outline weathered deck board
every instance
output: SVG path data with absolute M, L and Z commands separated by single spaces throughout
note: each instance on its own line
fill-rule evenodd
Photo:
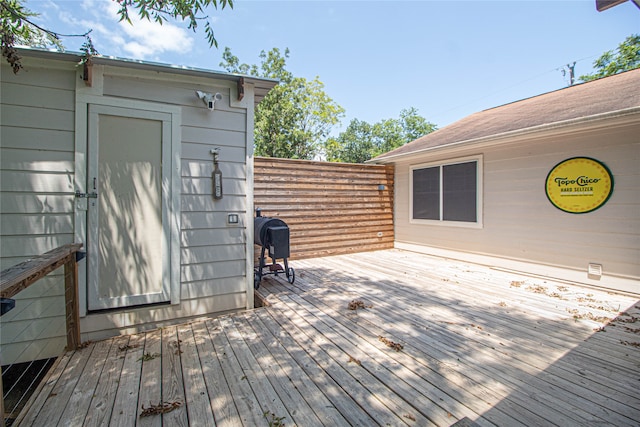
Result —
M 91 354 L 95 346 L 94 345 L 79 352 L 74 353 L 59 378 L 40 410 L 34 423 L 36 425 L 49 425 L 58 423 L 63 412 L 72 395 L 73 390 L 80 379 Z
M 480 353 L 501 361 L 500 369 L 488 373 L 492 376 L 503 376 L 508 382 L 512 378 L 518 378 L 523 374 L 528 373 L 532 376 L 523 381 L 536 392 L 525 401 L 526 405 L 530 407 L 532 398 L 543 400 L 545 407 L 552 407 L 544 412 L 560 409 L 554 418 L 565 417 L 565 413 L 570 415 L 569 422 L 579 417 L 579 413 L 605 416 L 615 422 L 616 414 L 610 414 L 606 412 L 609 408 L 604 409 L 598 406 L 594 406 L 583 397 L 590 392 L 584 386 L 585 379 L 573 374 L 573 378 L 577 380 L 575 385 L 561 380 L 559 385 L 554 383 L 557 379 L 555 375 L 551 375 L 547 372 L 533 368 L 526 364 L 532 360 L 537 360 L 539 365 L 544 364 L 543 358 L 538 357 L 539 349 L 534 347 L 528 348 L 520 348 L 508 355 L 504 355 L 498 352 L 493 355 L 489 354 L 488 350 L 494 351 L 502 343 L 494 341 L 483 347 L 472 347 L 478 339 L 474 335 L 483 334 L 475 328 L 471 327 L 472 323 L 465 323 L 445 321 L 446 328 L 452 329 L 457 327 L 461 329 L 457 333 L 462 334 L 466 341 L 456 344 L 455 336 L 447 337 L 447 334 L 441 335 L 440 341 L 447 340 L 449 348 L 455 348 L 460 345 L 466 344 L 470 353 Z M 335 292 L 352 293 L 359 296 L 365 294 L 370 297 L 375 289 L 380 283 L 375 280 L 370 280 L 371 274 L 368 279 L 368 288 L 366 292 L 362 290 L 361 284 L 357 286 L 351 285 L 350 290 L 344 290 L 347 282 L 337 278 Z M 395 317 L 387 315 L 387 322 L 396 326 L 400 325 L 408 318 L 413 320 L 413 325 L 420 324 L 423 314 L 409 317 L 406 313 Z M 417 294 L 413 293 L 405 296 L 414 300 L 408 305 L 403 305 L 403 309 L 410 311 L 412 307 L 421 305 L 421 300 Z M 395 311 L 383 301 L 378 300 L 376 307 L 387 313 Z M 626 414 L 636 414 L 638 410 L 633 410 L 630 405 L 622 405 L 617 408 Z M 464 312 L 472 321 L 477 322 L 476 313 L 467 307 Z M 420 326 L 430 329 L 430 334 L 441 326 L 424 323 Z M 477 359 L 472 362 L 471 367 L 483 367 L 482 361 Z M 599 401 L 598 394 L 603 391 L 601 387 L 592 397 Z M 633 375 L 625 377 L 625 382 L 634 381 Z M 628 418 L 624 417 L 619 422 L 623 423 L 628 422 Z M 543 382 L 539 378 L 550 378 L 551 381 Z M 393 292 L 394 294 L 401 291 L 396 287 Z M 304 280 L 300 280 L 299 286 L 304 285 Z M 514 365 L 514 359 L 522 363 Z M 390 298 L 388 291 L 384 298 Z M 564 389 L 568 389 L 571 393 L 566 393 Z M 571 395 L 567 402 L 566 395 Z M 324 288 L 320 291 L 324 292 L 328 288 Z M 508 368 L 508 375 L 504 375 Z M 557 396 L 552 395 L 555 390 Z M 577 402 L 581 406 L 574 406 Z M 387 285 L 383 290 L 389 289 Z M 613 403 L 612 407 L 618 406 Z M 635 377 L 637 379 L 637 369 Z
M 145 337 L 144 334 L 132 335 L 128 343 L 131 348 L 127 350 L 124 356 L 124 361 L 119 381 L 114 404 L 114 409 L 110 419 L 109 426 L 120 426 L 124 427 L 130 425 L 132 419 L 135 419 L 138 413 L 137 403 L 138 399 L 142 365 L 142 361 Z
M 313 297 L 305 296 L 305 300 L 295 296 L 290 296 L 291 304 L 305 308 L 310 316 L 315 312 L 320 310 L 338 320 L 342 324 L 332 327 L 346 338 L 355 336 L 358 340 L 358 349 L 351 354 L 364 366 L 375 366 L 379 364 L 395 374 L 398 378 L 386 378 L 382 381 L 393 383 L 400 381 L 405 381 L 417 391 L 409 400 L 420 407 L 431 407 L 435 405 L 442 406 L 448 419 L 450 414 L 473 415 L 461 402 L 465 402 L 472 409 L 483 411 L 487 405 L 500 399 L 488 397 L 488 390 L 484 390 L 476 396 L 458 397 L 454 400 L 442 391 L 449 387 L 448 383 L 456 373 L 450 369 L 448 377 L 439 373 L 443 368 L 440 364 L 437 369 L 431 369 L 428 364 L 421 366 L 421 362 L 425 358 L 411 356 L 409 351 L 395 352 L 387 350 L 376 337 L 385 335 L 385 331 L 373 323 L 368 323 L 365 328 L 362 322 L 340 321 L 339 313 L 329 308 Z M 471 388 L 472 384 L 463 378 L 456 378 L 452 381 L 456 386 L 467 390 Z M 496 420 L 501 425 L 518 425 L 519 421 L 508 417 Z M 434 360 L 430 362 L 435 366 L 439 361 Z M 454 389 L 451 394 L 459 394 Z M 424 401 L 423 395 L 429 399 Z
M 534 385 L 538 387 L 538 391 L 530 397 L 535 400 L 542 400 L 545 406 L 549 408 L 546 412 L 561 409 L 554 419 L 567 413 L 571 416 L 567 421 L 585 422 L 578 417 L 591 415 L 605 417 L 613 422 L 628 423 L 630 418 L 637 420 L 639 403 L 636 397 L 622 396 L 626 403 L 617 407 L 625 416 L 616 422 L 616 414 L 610 414 L 608 404 L 604 409 L 583 398 L 585 391 L 584 384 L 587 379 L 576 371 L 572 375 L 575 385 L 561 381 L 561 387 L 554 383 L 557 379 L 555 373 L 550 375 L 549 370 L 556 372 L 555 364 L 549 367 L 549 361 L 544 342 L 552 330 L 551 326 L 545 329 L 543 324 L 536 323 L 536 331 L 530 330 L 527 339 L 531 342 L 529 347 L 519 347 L 513 352 L 503 355 L 499 352 L 492 356 L 486 351 L 493 350 L 502 343 L 496 341 L 494 331 L 489 328 L 495 322 L 504 322 L 518 324 L 523 316 L 519 314 L 515 318 L 499 316 L 478 322 L 478 315 L 492 314 L 497 310 L 474 309 L 474 301 L 483 301 L 482 295 L 463 295 L 470 288 L 457 285 L 449 293 L 456 296 L 454 302 L 442 301 L 434 307 L 419 299 L 421 294 L 409 291 L 403 292 L 398 286 L 380 281 L 392 279 L 392 274 L 397 273 L 397 266 L 390 269 L 387 264 L 384 268 L 379 267 L 382 263 L 372 254 L 359 254 L 357 264 L 361 266 L 355 270 L 360 274 L 366 266 L 367 278 L 357 278 L 358 274 L 348 273 L 328 274 L 317 267 L 312 270 L 312 266 L 303 261 L 296 263 L 310 268 L 304 271 L 311 276 L 310 283 L 314 283 L 324 277 L 329 283 L 333 277 L 334 285 L 327 283 L 320 289 L 321 293 L 333 288 L 335 293 L 351 292 L 354 297 L 364 298 L 370 302 L 375 295 L 383 295 L 376 306 L 386 313 L 397 312 L 385 301 L 398 301 L 392 296 L 399 292 L 402 299 L 411 300 L 411 304 L 402 304 L 401 308 L 406 311 L 416 311 L 415 307 L 422 306 L 421 310 L 428 309 L 431 315 L 423 312 L 416 315 L 401 314 L 395 317 L 387 315 L 387 324 L 401 325 L 403 320 L 412 319 L 415 324 L 425 318 L 435 317 L 439 321 L 434 324 L 422 322 L 421 326 L 425 328 L 447 330 L 456 334 L 446 333 L 442 339 L 447 339 L 449 348 L 454 349 L 462 345 L 467 345 L 469 353 L 481 352 L 501 362 L 500 368 L 488 373 L 490 376 L 503 375 L 504 380 L 511 381 L 520 377 L 519 370 L 524 369 L 523 373 L 529 372 L 530 376 L 521 387 L 524 390 Z M 555 349 L 561 357 L 567 350 L 567 344 L 574 345 L 579 349 L 586 339 L 591 339 L 595 333 L 589 328 L 582 328 L 581 333 L 576 337 L 575 323 L 570 316 L 565 316 L 561 324 L 553 324 L 553 328 L 561 327 L 568 332 L 563 341 L 558 340 Z M 623 374 L 617 379 L 631 386 L 638 378 L 638 354 L 621 347 L 619 341 L 614 348 L 630 361 L 635 357 L 635 369 L 631 366 L 623 366 Z M 483 330 L 491 330 L 495 338 L 482 347 L 473 347 L 478 340 L 477 336 L 490 334 L 471 327 L 473 321 L 477 325 L 483 324 Z M 583 359 L 573 370 L 577 371 L 589 366 L 598 370 L 599 364 L 606 364 L 612 360 L 602 361 L 600 356 L 596 362 L 597 353 L 593 352 L 594 360 Z M 332 260 L 332 268 L 354 268 L 353 260 L 345 261 L 346 257 Z M 606 392 L 611 399 L 611 390 L 594 384 L 595 389 L 590 398 L 601 401 L 601 393 Z M 520 362 L 505 376 L 504 369 L 510 367 L 514 358 Z M 605 298 L 616 299 L 607 293 L 588 290 Z M 511 332 L 515 341 L 523 340 L 524 334 Z M 498 331 L 497 336 L 509 338 L 507 325 L 506 330 Z M 454 274 L 441 275 L 440 280 L 450 281 Z M 482 361 L 477 359 L 472 362 L 473 367 L 483 367 Z M 528 365 L 533 359 L 537 364 L 538 370 L 533 369 Z M 463 335 L 464 341 L 456 343 L 457 334 Z M 546 395 L 555 390 L 557 395 L 550 399 Z M 432 300 L 435 295 L 427 292 L 427 300 Z M 621 298 L 628 304 L 638 300 Z M 413 264 L 413 269 L 422 270 L 420 264 Z M 460 322 L 460 316 L 466 317 L 468 323 Z M 297 282 L 297 286 L 304 286 L 304 279 Z M 452 313 L 450 306 L 461 306 Z M 546 382 L 540 380 L 536 374 L 543 378 L 551 379 Z M 612 369 L 613 374 L 620 369 L 619 365 Z M 509 300 L 510 296 L 505 294 L 503 285 L 503 297 Z M 548 303 L 552 298 L 544 296 Z M 411 285 L 403 282 L 402 287 Z M 577 415 L 584 411 L 587 415 Z M 442 283 L 435 286 L 443 287 Z M 581 404 L 576 408 L 575 403 Z M 526 314 L 531 315 L 531 310 Z
M 242 426 L 236 406 L 233 402 L 229 386 L 225 380 L 221 365 L 216 354 L 207 326 L 204 322 L 195 322 L 193 326 L 195 341 L 200 356 L 203 375 L 208 392 L 209 402 L 213 412 L 214 420 L 217 426 L 230 427 Z
M 162 381 L 162 361 L 161 357 L 155 357 L 149 360 L 145 360 L 142 364 L 140 383 L 140 392 L 138 398 L 138 408 L 147 408 L 162 401 L 162 391 L 161 387 Z M 144 354 L 152 355 L 161 354 L 162 344 L 162 330 L 155 330 L 146 334 L 143 353 Z M 162 425 L 162 421 L 161 417 L 143 417 L 138 419 L 137 426 L 150 427 L 158 427 Z
M 61 420 L 69 420 L 69 425 L 82 425 L 93 395 L 94 395 L 101 372 L 99 368 L 82 376 L 82 381 L 78 382 L 66 406 L 65 410 L 61 416 Z M 112 345 L 112 340 L 105 340 L 96 344 L 91 354 L 87 363 L 87 367 L 98 366 L 104 366 L 104 362 Z
M 299 425 L 319 425 L 321 422 L 296 388 L 291 386 L 291 380 L 285 371 L 281 370 L 277 360 L 272 357 L 267 348 L 261 341 L 258 334 L 250 328 L 250 326 L 242 322 L 234 322 L 234 325 L 245 340 L 249 350 L 255 357 L 256 364 L 262 368 L 264 376 L 270 378 L 275 391 L 295 423 Z
M 258 291 L 268 306 L 252 311 L 170 327 L 96 343 L 62 356 L 29 404 L 19 425 L 267 426 L 280 419 L 288 426 L 452 425 L 461 420 L 481 426 L 555 425 L 568 426 L 597 425 L 638 426 L 640 403 L 637 386 L 640 380 L 640 302 L 635 298 L 485 267 L 393 250 L 293 261 L 297 276 L 295 285 L 269 275 Z M 181 402 L 175 411 L 141 418 L 142 407 L 161 402 Z M 378 339 L 384 337 L 404 347 L 396 352 Z M 367 308 L 348 310 L 351 300 L 362 300 Z
M 269 377 L 275 378 L 281 391 L 279 394 L 284 400 L 283 393 L 291 403 L 286 403 L 290 411 L 295 414 L 293 419 L 300 425 L 316 425 L 320 424 L 328 426 L 346 424 L 346 420 L 336 411 L 323 410 L 316 412 L 313 408 L 331 408 L 331 404 L 314 382 L 307 381 L 307 377 L 303 370 L 296 364 L 286 352 L 285 348 L 267 331 L 266 327 L 259 328 L 260 322 L 255 316 L 239 316 L 234 318 L 239 329 L 245 336 L 261 364 L 266 366 L 270 370 Z M 298 418 L 297 413 L 301 414 L 302 419 Z
M 295 340 L 288 330 L 282 327 L 276 320 L 274 314 L 266 310 L 257 313 L 256 317 L 259 321 L 286 349 L 289 354 L 305 373 L 309 378 L 313 378 L 313 383 L 323 392 L 325 397 L 331 402 L 331 406 L 326 407 L 336 409 L 351 425 L 375 425 L 375 421 L 355 402 L 327 371 L 323 369 L 317 361 L 311 357 L 311 353 L 313 346 L 310 347 Z
M 253 392 L 249 383 L 247 375 L 243 372 L 240 364 L 230 344 L 218 319 L 214 319 L 206 322 L 208 326 L 223 374 L 231 393 L 232 398 L 238 410 L 241 420 L 244 425 L 260 425 L 264 420 L 263 413 L 257 397 Z
M 213 414 L 207 393 L 199 355 L 196 346 L 195 338 L 190 324 L 178 326 L 178 334 L 181 354 L 180 355 L 182 366 L 186 402 L 188 402 L 187 408 L 189 421 L 191 425 L 214 425 L 213 421 L 214 419 Z M 203 355 L 204 359 L 209 355 Z
M 383 425 L 396 425 L 401 422 L 401 418 L 405 415 L 413 416 L 411 405 L 395 393 L 390 391 L 391 384 L 387 385 L 379 381 L 369 372 L 358 368 L 356 363 L 349 363 L 350 347 L 342 348 L 331 340 L 335 338 L 332 330 L 320 329 L 305 320 L 292 310 L 283 306 L 277 311 L 285 315 L 286 320 L 281 315 L 277 320 L 294 338 L 297 342 L 306 344 L 309 355 L 338 383 L 348 396 L 355 400 L 372 418 Z M 423 419 L 422 425 L 427 425 L 427 420 Z
M 38 387 L 34 394 L 14 422 L 15 425 L 35 425 L 35 421 L 47 400 L 51 395 L 52 391 L 66 368 L 73 355 L 73 352 L 67 352 L 56 360 L 53 365 L 48 374 Z
M 260 414 L 277 414 L 274 416 L 292 418 L 288 410 L 274 389 L 271 383 L 266 376 L 262 368 L 257 361 L 254 354 L 250 351 L 245 341 L 237 332 L 233 320 L 229 317 L 219 318 L 219 324 L 225 334 L 229 347 L 235 354 L 236 359 L 243 374 L 240 381 L 249 385 L 257 400 L 261 409 Z
M 182 354 L 181 343 L 177 335 L 177 331 L 176 327 L 172 326 L 162 329 L 162 403 L 179 404 L 178 408 L 170 412 L 162 414 L 163 425 L 184 426 L 188 426 L 188 422 L 186 406 L 185 392 L 182 373 L 181 358 Z
M 91 405 L 83 424 L 84 426 L 99 427 L 109 424 L 114 407 L 116 393 L 118 389 L 124 361 L 124 353 L 121 348 L 125 349 L 129 345 L 130 337 L 124 336 L 111 339 L 112 343 L 109 354 L 104 362 L 92 400 Z M 97 369 L 90 374 L 95 375 Z
M 567 343 L 576 344 L 580 343 L 585 344 L 585 339 L 589 338 L 588 344 L 592 341 L 599 341 L 598 346 L 582 345 L 574 349 L 574 353 L 584 357 L 600 359 L 605 356 L 604 364 L 613 366 L 611 370 L 602 380 L 613 379 L 607 386 L 616 387 L 626 384 L 630 386 L 627 390 L 632 397 L 638 395 L 631 392 L 635 386 L 630 381 L 630 374 L 637 370 L 637 359 L 633 359 L 632 354 L 619 351 L 620 339 L 615 340 L 609 339 L 609 333 L 594 334 L 592 329 L 586 328 L 577 334 L 570 320 L 573 316 L 561 313 L 556 322 L 546 323 L 538 321 L 531 329 L 531 322 L 518 315 L 513 317 L 492 316 L 490 311 L 483 308 L 479 310 L 473 310 L 473 304 L 465 302 L 464 309 L 474 316 L 476 323 L 484 325 L 498 336 L 503 335 L 510 336 L 517 355 L 529 354 L 528 361 L 536 366 L 543 367 L 547 365 L 547 359 L 551 351 L 562 353 L 566 350 Z M 536 300 L 532 297 L 528 312 L 542 313 L 543 308 L 550 318 L 556 318 L 548 307 L 550 300 L 555 302 L 555 298 L 533 293 L 542 304 L 541 307 L 536 307 Z M 471 294 L 466 286 L 455 291 L 466 301 L 475 301 L 482 300 L 483 295 L 476 292 Z M 568 375 L 575 376 L 575 366 L 579 366 L 584 363 L 563 366 L 571 371 Z M 608 298 L 616 301 L 612 296 L 600 292 L 602 298 Z M 612 319 L 618 314 L 618 310 L 608 313 Z M 607 331 L 617 330 L 615 321 Z M 416 294 L 406 293 L 405 297 L 412 297 Z M 492 346 L 501 344 L 494 339 Z M 411 305 L 408 310 L 414 310 Z M 544 353 L 544 358 L 538 355 Z M 600 324 L 591 322 L 595 326 Z M 534 330 L 539 333 L 533 335 Z M 561 370 L 558 374 L 563 375 Z

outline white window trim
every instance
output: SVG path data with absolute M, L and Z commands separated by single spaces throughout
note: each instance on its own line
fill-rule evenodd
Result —
M 444 161 L 437 161 L 412 165 L 409 168 L 409 210 L 408 215 L 410 224 L 440 226 L 470 228 L 483 228 L 483 155 L 477 155 L 465 157 L 452 159 Z M 469 162 L 476 161 L 477 166 L 476 170 L 477 176 L 476 200 L 477 218 L 476 222 L 419 219 L 413 219 L 413 170 L 434 167 L 440 167 L 440 172 L 442 175 L 442 167 L 445 166 Z M 442 189 L 443 181 L 441 176 L 440 183 L 440 219 L 443 215 L 443 205 L 442 201 L 443 193 Z

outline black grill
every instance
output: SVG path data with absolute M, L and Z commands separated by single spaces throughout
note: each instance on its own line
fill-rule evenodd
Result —
M 254 286 L 256 290 L 259 287 L 262 277 L 267 274 L 273 274 L 277 276 L 280 273 L 285 273 L 288 282 L 293 284 L 295 279 L 295 274 L 294 269 L 289 267 L 287 259 L 290 255 L 289 236 L 289 228 L 285 222 L 280 219 L 261 216 L 260 209 L 256 209 L 256 216 L 254 220 L 254 244 L 261 246 L 261 251 L 257 266 L 254 273 Z M 271 264 L 267 265 L 265 255 L 266 252 L 271 260 Z M 276 262 L 279 259 L 283 259 L 284 267 Z

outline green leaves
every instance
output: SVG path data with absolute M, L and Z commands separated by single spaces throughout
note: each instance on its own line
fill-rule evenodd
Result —
M 255 155 L 271 157 L 303 159 L 313 159 L 319 154 L 321 142 L 328 134 L 333 125 L 337 124 L 344 110 L 331 99 L 324 91 L 324 84 L 317 77 L 312 82 L 302 78 L 292 78 L 289 82 L 276 86 L 259 105 L 256 110 L 255 123 Z
M 14 46 L 18 43 L 38 47 L 48 47 L 53 46 L 63 51 L 60 36 L 78 36 L 85 37 L 86 41 L 82 48 L 86 58 L 97 53 L 88 35 L 90 31 L 83 34 L 64 35 L 39 26 L 30 21 L 30 18 L 38 15 L 23 6 L 23 0 L 0 0 L 0 29 L 2 56 L 6 58 L 16 74 L 22 67 L 20 59 Z M 208 7 L 223 9 L 227 6 L 233 8 L 233 0 L 115 0 L 119 5 L 117 12 L 120 21 L 125 21 L 131 24 L 130 10 L 136 11 L 140 18 L 162 24 L 170 19 L 186 21 L 190 30 L 196 31 L 200 22 L 205 21 L 205 35 L 210 46 L 218 46 L 213 29 L 206 16 L 201 16 Z
M 14 47 L 16 43 L 45 48 L 53 46 L 61 50 L 62 46 L 57 33 L 48 30 L 40 27 L 30 21 L 30 18 L 39 15 L 24 7 L 20 0 L 0 0 L 0 32 L 2 56 L 8 61 L 11 66 L 14 73 L 16 73 L 22 68 L 21 59 Z
M 280 84 L 270 91 L 257 107 L 255 115 L 255 154 L 260 156 L 299 159 L 312 159 L 324 156 L 328 161 L 360 163 L 405 144 L 435 130 L 436 126 L 420 116 L 415 108 L 401 110 L 399 119 L 388 119 L 372 124 L 354 118 L 345 131 L 336 138 L 329 137 L 332 127 L 339 123 L 344 114 L 344 109 L 332 100 L 326 93 L 322 81 L 317 77 L 310 81 L 304 78 L 296 77 L 286 69 L 286 62 L 290 54 L 289 49 L 285 49 L 283 54 L 277 47 L 267 52 L 262 51 L 259 56 L 262 62 L 258 65 L 242 64 L 227 46 L 220 66 L 229 72 L 267 78 L 279 79 Z
M 87 60 L 92 56 L 94 56 L 98 54 L 98 52 L 94 46 L 92 40 L 89 36 L 89 34 L 85 34 L 85 41 L 79 50 L 85 54 L 85 61 Z
M 233 0 L 115 0 L 120 6 L 117 13 L 121 21 L 132 23 L 129 13 L 130 9 L 137 11 L 138 15 L 140 19 L 145 19 L 161 24 L 171 19 L 186 21 L 190 30 L 196 31 L 200 22 L 205 20 L 205 35 L 210 46 L 219 47 L 212 28 L 207 16 L 200 16 L 205 12 L 206 8 L 211 7 L 215 9 L 228 7 L 233 8 Z
M 593 65 L 596 70 L 595 73 L 583 75 L 578 78 L 585 82 L 587 82 L 633 69 L 640 68 L 640 35 L 635 34 L 629 36 L 621 43 L 615 51 L 608 51 L 602 54 L 599 58 L 594 61 Z
M 257 107 L 255 114 L 255 154 L 260 156 L 301 159 L 313 159 L 320 154 L 323 140 L 327 137 L 332 127 L 337 124 L 344 113 L 344 109 L 334 102 L 324 91 L 324 85 L 318 77 L 310 81 L 304 78 L 296 77 L 286 69 L 286 62 L 290 54 L 289 49 L 285 49 L 283 54 L 277 47 L 267 52 L 262 51 L 259 56 L 262 62 L 258 65 L 251 65 L 240 62 L 227 46 L 223 54 L 223 60 L 219 65 L 229 72 L 279 80 L 280 84 L 270 91 Z
M 418 110 L 412 107 L 401 111 L 399 119 L 385 119 L 373 124 L 356 119 L 352 120 L 345 131 L 339 134 L 337 138 L 329 138 L 325 144 L 325 153 L 328 161 L 355 163 L 362 163 L 381 154 L 385 153 L 436 130 L 436 126 L 418 114 Z

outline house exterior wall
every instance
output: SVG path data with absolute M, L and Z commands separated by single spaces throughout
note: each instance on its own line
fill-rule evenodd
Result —
M 197 76 L 189 76 L 109 65 L 93 65 L 93 84 L 89 88 L 81 79 L 81 69 L 75 62 L 26 58 L 22 60 L 26 69 L 14 76 L 7 66 L 2 65 L 2 142 L 2 205 L 0 211 L 2 242 L 0 255 L 3 269 L 63 244 L 78 241 L 86 243 L 86 214 L 77 208 L 74 193 L 80 183 L 86 180 L 86 171 L 80 166 L 86 153 L 86 110 L 88 105 L 106 99 L 113 105 L 141 102 L 177 109 L 180 113 L 178 166 L 180 170 L 177 193 L 180 207 L 177 217 L 180 227 L 176 232 L 179 255 L 178 283 L 173 283 L 172 303 L 92 313 L 86 307 L 87 266 L 85 261 L 79 262 L 82 340 L 94 340 L 121 333 L 129 333 L 195 317 L 244 309 L 253 306 L 251 258 L 246 256 L 252 250 L 253 206 L 250 181 L 252 170 L 253 89 L 247 84 L 243 101 L 237 101 L 236 81 Z M 2 364 L 59 355 L 65 344 L 64 297 L 62 272 L 55 272 L 19 294 L 17 308 L 1 318 Z M 224 195 L 221 200 L 212 200 L 213 148 L 218 148 Z M 221 93 L 224 100 L 216 102 L 215 111 L 210 112 L 195 94 L 195 90 Z M 227 224 L 228 213 L 239 214 L 240 224 Z
M 395 235 L 397 247 L 458 258 L 625 291 L 640 293 L 640 184 L 639 160 L 640 156 L 640 117 L 636 114 L 632 120 L 611 121 L 587 128 L 583 125 L 532 134 L 502 141 L 493 141 L 454 148 L 446 148 L 396 161 Z M 435 161 L 446 161 L 477 155 L 482 156 L 482 226 L 478 228 L 420 224 L 410 222 L 410 166 Z M 614 177 L 614 191 L 608 202 L 597 210 L 583 214 L 570 214 L 557 209 L 548 200 L 545 193 L 545 179 L 550 170 L 561 161 L 576 156 L 595 158 L 608 166 Z M 603 276 L 599 279 L 588 276 L 588 263 L 602 264 Z
M 180 303 L 149 308 L 135 308 L 99 314 L 89 314 L 80 321 L 83 338 L 92 339 L 113 335 L 114 330 L 127 333 L 136 331 L 143 325 L 148 328 L 207 314 L 242 310 L 253 304 L 247 299 L 247 245 L 244 225 L 248 223 L 247 160 L 251 154 L 247 140 L 247 108 L 232 107 L 230 98 L 235 95 L 236 86 L 233 82 L 217 81 L 201 78 L 184 78 L 129 70 L 106 66 L 94 71 L 103 76 L 102 95 L 111 98 L 128 99 L 180 106 L 182 113 L 181 123 L 180 242 Z M 215 148 L 220 148 L 220 168 L 223 174 L 224 197 L 220 200 L 214 200 L 212 186 L 213 157 L 210 151 Z M 216 109 L 211 113 L 195 95 L 195 90 L 223 94 L 223 100 L 216 102 Z M 228 213 L 240 214 L 241 223 L 236 225 L 227 224 Z M 245 91 L 245 104 L 252 105 L 253 100 L 249 101 Z
M 27 259 L 73 241 L 73 210 L 75 71 L 70 73 L 67 64 L 53 64 L 47 69 L 40 68 L 42 63 L 27 61 L 30 70 L 15 75 L 3 60 L 0 72 L 0 268 L 3 270 Z M 0 364 L 5 364 L 23 360 L 36 360 L 59 354 L 65 343 L 64 292 L 64 279 L 61 271 L 55 271 L 16 296 L 16 308 L 0 318 Z

